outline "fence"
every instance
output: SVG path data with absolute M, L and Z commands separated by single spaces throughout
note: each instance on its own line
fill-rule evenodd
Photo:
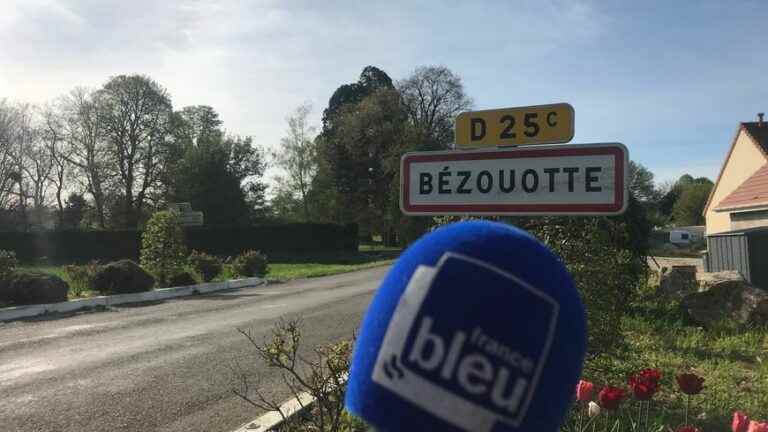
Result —
M 728 270 L 736 270 L 749 282 L 764 289 L 768 289 L 768 262 L 766 258 L 768 254 L 768 228 L 762 227 L 709 235 L 707 239 L 708 250 L 704 258 L 705 271 L 714 272 Z
M 184 229 L 188 248 L 216 255 L 225 256 L 236 255 L 247 249 L 260 250 L 271 256 L 289 256 L 293 254 L 304 254 L 357 251 L 358 245 L 357 225 L 315 224 L 290 224 L 231 227 L 197 227 Z M 138 259 L 141 245 L 141 232 L 133 230 L 120 231 L 62 231 L 40 232 L 0 232 L 0 250 L 15 250 L 18 260 L 25 262 L 44 260 L 55 263 L 86 262 L 92 260 L 109 261 L 123 258 Z

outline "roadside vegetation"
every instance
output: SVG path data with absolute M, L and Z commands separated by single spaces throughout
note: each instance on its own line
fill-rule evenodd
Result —
M 609 218 L 514 218 L 511 222 L 528 230 L 550 246 L 563 260 L 573 276 L 587 309 L 589 329 L 588 354 L 582 378 L 591 391 L 581 391 L 561 432 L 661 432 L 727 430 L 736 411 L 757 421 L 768 418 L 768 393 L 762 391 L 768 384 L 768 328 L 723 323 L 709 329 L 693 324 L 678 303 L 658 296 L 659 276 L 649 269 L 647 262 L 651 226 L 645 206 L 633 200 L 625 215 Z M 327 431 L 356 430 L 354 426 L 316 428 L 317 412 L 309 411 L 281 430 L 322 430 Z M 279 340 L 291 340 L 297 330 L 292 327 Z M 436 225 L 453 222 L 458 218 L 436 218 Z M 274 353 L 265 344 L 261 351 Z
M 269 369 L 271 373 L 279 375 L 290 393 L 297 401 L 301 401 L 303 393 L 310 395 L 316 402 L 295 416 L 290 416 L 281 409 L 282 401 L 267 393 L 260 387 L 258 378 L 249 374 L 241 364 L 235 363 L 231 371 L 231 392 L 256 409 L 263 411 L 276 411 L 285 422 L 277 429 L 282 432 L 292 431 L 301 432 L 317 431 L 350 432 L 367 430 L 365 424 L 347 413 L 344 408 L 344 392 L 354 344 L 354 338 L 339 341 L 318 347 L 302 346 L 301 327 L 300 320 L 279 321 L 273 328 L 271 335 L 264 340 L 257 340 L 249 329 L 237 329 L 254 349 L 254 361 L 261 363 Z
M 299 256 L 276 258 L 274 262 L 270 264 L 270 270 L 267 276 L 270 281 L 285 281 L 300 278 L 320 277 L 366 269 L 385 265 L 392 264 L 399 255 L 402 249 L 398 247 L 386 247 L 377 242 L 360 245 L 358 253 L 334 253 L 321 256 Z
M 385 247 L 378 244 L 361 245 L 359 253 L 338 253 L 310 256 L 301 256 L 277 258 L 275 262 L 269 262 L 267 270 L 263 275 L 271 282 L 286 282 L 294 279 L 320 277 L 351 272 L 376 267 L 392 264 L 402 249 L 394 247 Z M 59 277 L 69 285 L 68 299 L 85 298 L 101 295 L 98 291 L 93 289 L 93 279 L 101 266 L 97 261 L 81 265 L 20 265 L 17 270 L 24 272 L 42 273 Z M 190 273 L 196 283 L 219 282 L 244 277 L 239 274 L 234 263 L 224 263 L 221 258 L 194 251 L 188 257 L 184 268 Z M 266 256 L 262 254 L 257 260 L 267 260 Z M 0 302 L 0 308 L 4 304 Z
M 639 431 L 674 431 L 685 425 L 694 426 L 700 431 L 730 430 L 733 414 L 737 410 L 756 420 L 768 421 L 768 394 L 762 390 L 768 386 L 768 329 L 761 327 L 726 325 L 708 329 L 690 323 L 677 303 L 655 298 L 650 291 L 646 291 L 630 304 L 626 314 L 620 321 L 621 343 L 609 352 L 590 357 L 586 363 L 583 379 L 594 384 L 594 390 L 575 404 L 563 431 L 591 431 L 594 423 L 597 431 L 612 430 Z M 600 409 L 600 414 L 595 417 L 588 417 L 589 401 L 605 406 L 607 396 L 599 393 L 608 385 L 620 388 L 623 396 L 618 397 L 615 410 Z M 630 382 L 630 377 L 640 375 L 646 368 L 660 372 L 660 379 L 657 384 L 651 383 L 645 391 L 650 402 L 639 402 L 637 396 L 644 397 L 643 389 Z M 682 374 L 691 374 L 703 379 L 703 388 L 689 396 L 681 389 L 677 377 Z M 690 396 L 690 408 L 686 409 Z
M 606 351 L 588 356 L 583 375 L 585 387 L 581 387 L 570 414 L 560 432 L 625 431 L 660 432 L 677 431 L 686 424 L 696 429 L 681 429 L 685 431 L 730 430 L 735 410 L 755 420 L 768 420 L 768 393 L 763 391 L 768 385 L 768 328 L 724 325 L 708 329 L 691 324 L 679 304 L 656 298 L 657 278 L 651 277 L 637 288 L 636 296 L 617 323 L 614 345 Z M 333 383 L 344 388 L 338 369 L 329 370 L 327 365 L 349 365 L 353 337 L 315 350 L 313 364 L 299 367 L 300 361 L 293 362 L 306 347 L 300 347 L 301 329 L 298 320 L 276 324 L 270 338 L 262 342 L 250 338 L 246 329 L 240 331 L 256 349 L 256 357 L 291 382 L 290 394 L 295 395 L 307 391 L 321 402 L 281 426 L 280 431 L 362 431 L 367 429 L 361 422 L 348 415 L 337 417 L 338 423 L 325 421 L 320 425 L 320 410 L 338 410 L 343 400 L 343 391 L 330 391 L 334 386 L 303 386 L 293 374 L 303 378 L 314 376 L 316 380 L 304 379 L 304 383 Z M 232 391 L 248 403 L 261 411 L 277 410 L 283 400 L 271 399 L 260 391 L 256 380 L 238 368 L 232 376 Z

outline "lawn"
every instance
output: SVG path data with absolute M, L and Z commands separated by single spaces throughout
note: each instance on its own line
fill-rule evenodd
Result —
M 63 266 L 45 265 L 40 265 L 36 266 L 32 265 L 24 265 L 17 268 L 19 271 L 26 272 L 37 272 L 55 275 L 69 282 L 63 270 Z
M 389 259 L 384 260 L 376 260 L 365 263 L 355 264 L 340 264 L 318 263 L 280 263 L 270 264 L 270 270 L 267 276 L 269 280 L 277 280 L 282 281 L 300 278 L 306 278 L 326 276 L 370 268 L 390 264 L 395 260 Z
M 386 247 L 379 245 L 361 245 L 358 253 L 339 253 L 330 255 L 314 256 L 296 256 L 277 258 L 271 264 L 267 279 L 283 281 L 300 278 L 318 277 L 350 272 L 390 264 L 397 258 L 401 252 L 401 248 Z
M 757 419 L 768 420 L 768 350 L 768 332 L 767 328 L 726 326 L 707 330 L 687 322 L 683 314 L 676 304 L 662 301 L 646 300 L 633 304 L 621 324 L 625 341 L 616 353 L 601 356 L 587 361 L 584 377 L 598 385 L 611 384 L 627 388 L 627 376 L 644 368 L 658 368 L 663 374 L 661 389 L 655 398 L 652 418 L 658 428 L 661 424 L 675 428 L 681 424 L 685 403 L 684 395 L 677 391 L 675 375 L 681 372 L 693 372 L 705 378 L 704 390 L 692 399 L 690 422 L 703 431 L 729 430 L 733 411 L 738 409 Z M 637 404 L 625 402 L 623 417 L 633 415 L 637 409 Z M 631 430 L 625 423 L 621 430 Z

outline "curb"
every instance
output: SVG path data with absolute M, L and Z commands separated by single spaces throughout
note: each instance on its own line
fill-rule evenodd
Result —
M 51 313 L 65 313 L 93 307 L 107 307 L 121 304 L 154 301 L 232 289 L 257 286 L 265 284 L 266 280 L 262 278 L 254 277 L 249 278 L 177 287 L 163 288 L 145 292 L 102 296 L 56 303 L 19 306 L 0 309 L 0 322 L 4 322 Z
M 231 432 L 267 432 L 273 430 L 285 422 L 290 420 L 293 416 L 297 415 L 312 407 L 316 400 L 312 395 L 307 392 L 303 392 L 282 403 L 279 409 L 283 413 L 283 417 L 278 411 L 270 411 L 253 420 L 242 425 Z M 345 386 L 349 376 L 346 372 L 342 377 L 342 382 Z
M 280 405 L 280 410 L 285 417 L 285 419 L 276 411 L 270 411 L 255 419 L 237 428 L 232 432 L 265 432 L 270 431 L 282 424 L 285 421 L 290 420 L 293 416 L 298 414 L 311 407 L 315 400 L 308 392 L 302 392 L 297 397 L 293 397 Z

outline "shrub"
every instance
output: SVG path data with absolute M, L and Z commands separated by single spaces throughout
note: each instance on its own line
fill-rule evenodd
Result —
M 94 280 L 101 267 L 98 261 L 91 261 L 90 263 L 83 265 L 68 265 L 63 267 L 63 272 L 70 282 L 70 293 L 74 296 L 81 296 L 86 291 L 94 290 Z
M 167 286 L 170 277 L 182 271 L 186 260 L 186 250 L 183 230 L 177 213 L 170 211 L 160 211 L 152 215 L 142 236 L 141 265 L 156 277 L 160 286 Z
M 644 210 L 632 199 L 629 208 L 623 216 L 608 218 L 546 218 L 528 221 L 522 225 L 550 247 L 563 261 L 571 275 L 585 305 L 588 323 L 588 352 L 590 356 L 613 351 L 619 347 L 623 339 L 619 324 L 632 300 L 642 288 L 647 276 L 647 241 L 650 230 Z
M 14 305 L 22 305 L 54 303 L 66 301 L 69 288 L 66 282 L 57 276 L 40 273 L 15 272 L 6 276 L 0 284 L 0 301 L 7 302 Z
M 198 273 L 200 274 L 204 282 L 209 282 L 212 280 L 222 272 L 223 266 L 221 260 L 217 257 L 200 252 L 192 251 L 188 258 L 189 265 Z
M 4 250 L 0 250 L 0 279 L 8 276 L 14 271 L 18 264 L 15 252 L 11 251 Z
M 301 392 L 308 392 L 317 400 L 306 419 L 300 419 L 298 424 L 287 424 L 287 430 L 325 432 L 364 431 L 368 429 L 362 422 L 346 414 L 344 408 L 344 395 L 346 388 L 346 377 L 350 366 L 354 340 L 345 340 L 312 349 L 314 355 L 305 355 L 301 348 L 301 339 L 300 322 L 296 320 L 289 321 L 281 320 L 273 327 L 271 335 L 264 339 L 258 338 L 250 331 L 238 329 L 240 333 L 246 337 L 255 350 L 256 357 L 263 362 L 271 374 L 280 375 L 288 390 L 296 397 Z M 285 419 L 287 415 L 281 409 L 280 399 L 273 399 L 273 392 L 266 392 L 246 371 L 236 370 L 236 374 L 233 378 L 233 393 L 252 406 L 261 410 L 276 411 Z
M 241 277 L 264 276 L 268 271 L 268 257 L 259 251 L 251 251 L 242 252 L 232 263 L 232 270 L 235 275 Z
M 183 271 L 176 274 L 169 279 L 169 286 L 174 287 L 194 285 L 198 284 L 198 282 L 192 274 L 188 271 Z
M 623 338 L 619 324 L 632 300 L 643 288 L 647 278 L 647 253 L 651 227 L 643 207 L 630 195 L 629 206 L 624 215 L 613 217 L 580 217 L 506 218 L 505 221 L 525 229 L 538 238 L 560 257 L 572 276 L 587 311 L 588 343 L 588 355 L 592 357 L 615 350 L 621 346 Z M 456 217 L 446 216 L 432 219 L 435 225 L 442 225 L 462 220 L 478 219 L 474 217 Z
M 155 281 L 153 277 L 133 261 L 127 260 L 120 260 L 104 266 L 97 271 L 93 281 L 93 288 L 102 293 L 120 294 L 125 293 L 131 293 L 149 291 L 154 285 Z

